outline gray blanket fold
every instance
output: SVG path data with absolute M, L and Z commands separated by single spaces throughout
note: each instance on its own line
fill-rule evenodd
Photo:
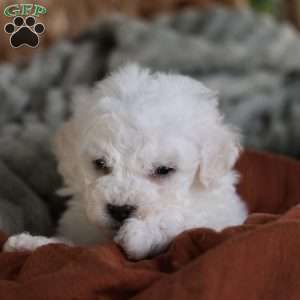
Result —
M 56 171 L 56 163 L 52 153 L 51 138 L 56 129 L 72 112 L 72 93 L 79 88 L 89 86 L 125 62 L 134 61 L 157 70 L 181 72 L 201 80 L 211 88 L 219 91 L 220 99 L 220 107 L 229 121 L 240 128 L 244 137 L 244 146 L 277 152 L 300 158 L 300 36 L 290 27 L 284 24 L 279 24 L 265 16 L 258 16 L 250 12 L 230 11 L 220 8 L 206 11 L 185 11 L 172 16 L 161 16 L 150 22 L 115 16 L 99 20 L 81 34 L 77 39 L 61 41 L 43 53 L 37 53 L 30 62 L 25 63 L 0 65 L 0 228 L 11 234 L 25 230 L 38 234 L 49 234 L 53 229 L 53 224 L 63 209 L 65 202 L 54 193 L 61 184 L 61 179 Z

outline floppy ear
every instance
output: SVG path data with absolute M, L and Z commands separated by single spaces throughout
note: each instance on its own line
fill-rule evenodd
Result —
M 80 184 L 83 180 L 80 171 L 79 156 L 77 152 L 78 146 L 77 144 L 79 140 L 79 131 L 76 125 L 80 124 L 88 113 L 91 106 L 92 101 L 90 101 L 90 92 L 87 88 L 81 87 L 75 89 L 72 94 L 72 119 L 64 123 L 57 131 L 53 141 L 54 151 L 58 161 L 58 171 L 63 176 L 65 187 L 59 190 L 58 193 L 62 195 L 72 195 L 76 191 L 80 191 Z
M 232 169 L 238 157 L 241 150 L 240 141 L 240 136 L 238 132 L 232 128 L 223 124 L 219 124 L 209 132 L 210 136 L 207 143 L 202 146 L 200 162 L 199 175 L 200 182 L 203 186 L 208 187 L 212 185 L 218 181 L 225 174 Z
M 76 152 L 76 142 L 78 139 L 73 121 L 68 121 L 58 130 L 55 136 L 54 141 L 54 151 L 56 155 L 58 162 L 58 169 L 59 173 L 63 176 L 65 185 L 66 187 L 57 191 L 62 195 L 72 195 L 80 186 L 80 178 L 77 153 Z

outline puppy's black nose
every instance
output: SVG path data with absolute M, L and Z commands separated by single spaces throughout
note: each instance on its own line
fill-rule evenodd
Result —
M 119 222 L 121 223 L 128 218 L 129 218 L 136 208 L 134 206 L 126 205 L 118 206 L 110 204 L 106 204 L 108 205 L 106 207 L 109 214 L 114 220 Z

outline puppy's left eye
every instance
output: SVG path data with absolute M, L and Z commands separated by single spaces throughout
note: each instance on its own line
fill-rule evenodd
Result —
M 175 172 L 176 171 L 175 168 L 164 166 L 160 166 L 158 167 L 154 170 L 154 174 L 152 175 L 157 176 L 162 176 L 160 177 L 165 176 L 170 175 L 170 174 Z
M 106 175 L 110 173 L 111 173 L 111 168 L 108 166 L 107 165 L 106 160 L 103 158 L 99 158 L 101 159 L 97 159 L 93 161 L 93 162 L 95 169 L 101 171 Z

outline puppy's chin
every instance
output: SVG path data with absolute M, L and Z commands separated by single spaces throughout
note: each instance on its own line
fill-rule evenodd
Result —
M 119 231 L 125 223 L 120 223 L 112 221 L 111 222 L 103 224 L 96 224 L 96 225 L 99 229 L 101 232 L 105 231 L 107 235 L 108 234 L 112 237 L 114 237 Z
M 111 228 L 112 231 L 116 234 L 124 224 L 125 223 L 112 223 Z
M 109 228 L 114 236 L 115 235 L 120 231 L 120 229 L 128 223 L 128 220 L 132 219 L 134 218 L 130 218 L 128 219 L 123 222 L 124 223 L 116 222 L 112 221 L 109 227 Z

